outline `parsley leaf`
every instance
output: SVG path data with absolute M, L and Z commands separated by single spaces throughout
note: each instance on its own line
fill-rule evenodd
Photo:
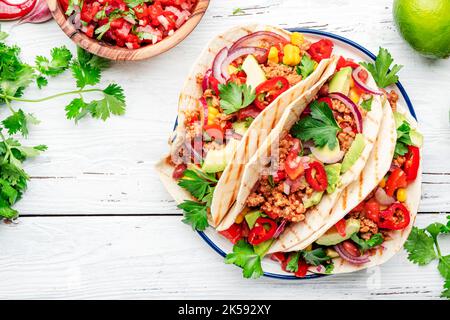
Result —
M 306 78 L 314 71 L 316 62 L 310 58 L 306 55 L 303 55 L 302 59 L 301 60 L 300 65 L 296 67 L 296 72 L 301 75 L 304 80 Z
M 35 58 L 35 62 L 37 70 L 42 74 L 48 76 L 55 76 L 60 74 L 65 71 L 69 67 L 72 57 L 72 53 L 64 46 L 57 48 L 53 48 L 51 51 L 51 61 L 47 58 L 42 56 L 38 56 Z
M 313 140 L 317 147 L 322 147 L 326 145 L 331 149 L 335 148 L 337 142 L 336 135 L 341 129 L 337 124 L 332 112 L 326 103 L 314 101 L 310 104 L 311 114 L 300 120 L 292 127 L 291 132 L 295 137 L 304 140 Z
M 123 115 L 125 112 L 125 99 L 122 88 L 115 83 L 109 85 L 103 90 L 104 98 L 100 100 L 94 100 L 90 102 L 88 107 L 91 114 L 94 118 L 99 118 L 104 121 L 109 118 L 111 114 L 116 115 Z
M 434 243 L 433 238 L 425 233 L 425 230 L 413 227 L 411 232 L 406 242 L 405 243 L 404 247 L 408 253 L 408 259 L 411 261 L 420 265 L 425 265 L 437 258 L 436 253 L 434 249 Z
M 245 84 L 240 85 L 233 82 L 230 82 L 226 84 L 219 84 L 220 98 L 220 106 L 226 114 L 231 114 L 249 105 L 254 101 L 255 97 L 255 90 L 249 86 Z
M 198 170 L 186 170 L 183 177 L 179 180 L 178 185 L 185 189 L 189 192 L 196 198 L 200 201 L 202 201 L 206 195 L 212 191 L 212 184 L 218 181 L 210 175 L 208 175 L 203 173 Z
M 185 201 L 177 206 L 184 211 L 184 218 L 182 221 L 187 224 L 191 225 L 194 230 L 198 230 L 202 231 L 206 229 L 208 226 L 207 210 L 207 206 L 204 204 L 189 200 L 185 200 Z
M 31 114 L 26 114 L 20 109 L 16 111 L 11 115 L 2 121 L 3 126 L 7 129 L 9 135 L 15 134 L 19 132 L 25 137 L 29 134 L 28 128 L 28 124 L 37 124 L 40 122 Z
M 74 61 L 71 66 L 72 75 L 76 80 L 76 86 L 79 88 L 83 88 L 87 85 L 94 85 L 100 83 L 101 72 L 99 68 L 91 66 L 90 64 L 83 64 L 78 61 Z
M 261 259 L 259 255 L 255 253 L 253 247 L 249 244 L 244 241 L 245 240 L 241 240 L 233 246 L 233 252 L 226 255 L 225 263 L 230 264 L 234 264 L 242 268 L 243 268 L 243 276 L 246 278 L 258 278 L 263 275 L 263 271 L 261 265 Z
M 364 99 L 360 105 L 363 109 L 369 112 L 370 110 L 371 112 L 371 108 L 373 100 L 373 96 L 372 95 L 369 99 L 365 100 Z
M 441 297 L 444 298 L 450 299 L 450 279 L 447 279 L 444 284 L 444 289 L 442 293 L 441 292 Z
M 370 239 L 366 240 L 360 239 L 356 233 L 351 236 L 351 238 L 360 248 L 363 252 L 364 252 L 383 243 L 384 239 L 381 233 L 379 233 L 372 235 Z
M 290 254 L 288 263 L 286 265 L 286 270 L 292 272 L 297 272 L 298 270 L 298 264 L 301 253 L 299 250 L 298 252 L 292 253 Z
M 390 66 L 393 62 L 393 58 L 387 49 L 380 47 L 378 54 L 376 58 L 375 63 L 369 63 L 365 62 L 359 63 L 363 66 L 371 73 L 375 80 L 377 84 L 380 88 L 385 88 L 391 84 L 395 84 L 398 80 L 397 74 L 403 66 L 395 64 L 389 71 Z
M 316 249 L 307 251 L 307 250 L 302 251 L 302 255 L 308 265 L 312 265 L 317 266 L 322 264 L 326 262 L 331 259 L 326 253 L 326 251 L 322 248 L 318 248 Z
M 408 151 L 408 145 L 412 145 L 411 137 L 410 136 L 411 128 L 409 124 L 405 121 L 403 121 L 401 125 L 397 128 L 397 140 L 395 148 L 395 157 L 405 155 Z

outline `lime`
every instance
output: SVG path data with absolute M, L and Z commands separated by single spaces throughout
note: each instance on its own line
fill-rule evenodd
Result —
M 450 56 L 450 0 L 394 0 L 393 7 L 393 13 L 395 21 L 400 32 L 404 39 L 416 50 L 427 57 L 438 58 L 446 58 Z

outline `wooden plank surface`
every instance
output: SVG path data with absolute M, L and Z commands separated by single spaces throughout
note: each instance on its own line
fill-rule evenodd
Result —
M 256 280 L 244 280 L 238 267 L 223 264 L 223 258 L 206 245 L 200 237 L 180 222 L 180 217 L 23 217 L 18 225 L 0 225 L 0 241 L 3 245 L 0 262 L 2 273 L 2 284 L 0 288 L 0 299 L 29 298 L 69 298 L 98 299 L 111 298 L 132 299 L 201 298 L 256 299 L 260 298 L 281 299 L 377 299 L 404 299 L 437 298 L 441 291 L 443 281 L 437 272 L 435 264 L 425 267 L 418 267 L 406 261 L 406 252 L 401 252 L 383 266 L 351 274 L 331 276 L 312 280 L 289 281 L 264 278 Z M 418 218 L 418 225 L 423 226 L 432 221 L 445 220 L 443 215 L 422 214 Z M 450 250 L 448 243 L 442 250 Z
M 405 65 L 399 76 L 414 104 L 425 139 L 423 192 L 420 210 L 419 223 L 425 224 L 441 217 L 431 213 L 450 212 L 450 137 L 449 114 L 450 60 L 431 61 L 418 56 L 401 38 L 394 27 L 391 12 L 392 0 L 369 1 L 283 0 L 213 0 L 203 20 L 190 36 L 173 50 L 147 61 L 116 63 L 104 73 L 104 83 L 117 80 L 125 89 L 128 104 L 126 115 L 103 122 L 86 119 L 77 125 L 64 119 L 65 98 L 34 105 L 19 105 L 25 110 L 33 113 L 43 122 L 31 130 L 28 144 L 47 144 L 50 149 L 42 156 L 25 164 L 32 178 L 27 192 L 16 208 L 23 214 L 17 225 L 0 225 L 0 239 L 3 244 L 0 259 L 3 275 L 0 298 L 165 298 L 169 297 L 192 298 L 220 297 L 239 298 L 438 298 L 442 282 L 434 266 L 419 268 L 406 261 L 404 251 L 372 275 L 372 271 L 297 283 L 263 279 L 245 282 L 235 268 L 224 265 L 221 258 L 180 222 L 179 211 L 158 180 L 152 166 L 167 150 L 166 142 L 175 118 L 179 90 L 192 64 L 210 37 L 234 25 L 253 22 L 325 30 L 347 37 L 376 52 L 379 46 L 389 48 L 397 63 Z M 52 47 L 66 45 L 74 51 L 74 46 L 54 22 L 44 24 L 15 26 L 11 23 L 2 23 L 2 30 L 11 33 L 9 40 L 22 47 L 24 60 L 32 61 L 36 55 L 47 55 Z M 51 80 L 44 94 L 48 95 L 74 88 L 74 80 L 67 74 Z M 29 89 L 26 96 L 37 97 L 43 94 L 37 89 Z M 239 6 L 245 13 L 236 16 L 231 13 Z M 379 285 L 366 285 L 376 277 L 380 278 Z M 8 110 L 1 109 L 3 118 Z

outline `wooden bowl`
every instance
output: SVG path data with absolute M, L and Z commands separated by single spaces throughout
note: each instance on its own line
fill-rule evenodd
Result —
M 149 58 L 165 52 L 178 44 L 189 35 L 201 20 L 209 4 L 210 0 L 198 0 L 190 18 L 177 30 L 170 36 L 153 45 L 150 44 L 137 49 L 129 49 L 108 44 L 86 36 L 81 30 L 77 30 L 68 20 L 58 0 L 47 0 L 48 7 L 57 23 L 67 36 L 79 46 L 96 55 L 113 60 L 140 60 Z

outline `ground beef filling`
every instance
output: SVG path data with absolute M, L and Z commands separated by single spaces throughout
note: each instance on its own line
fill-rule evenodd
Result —
M 349 217 L 351 218 L 358 219 L 360 222 L 360 228 L 359 232 L 362 239 L 366 240 L 370 239 L 373 235 L 379 233 L 379 231 L 378 227 L 376 223 L 370 219 L 365 217 L 365 213 L 361 211 L 362 212 L 353 212 L 349 213 Z
M 302 76 L 298 74 L 296 72 L 294 67 L 291 67 L 283 64 L 279 64 L 274 62 L 268 61 L 267 66 L 262 66 L 267 78 L 270 79 L 272 78 L 281 76 L 286 78 L 291 86 L 295 85 L 296 84 L 302 80 Z
M 293 222 L 298 222 L 305 219 L 305 210 L 303 203 L 303 198 L 311 196 L 313 190 L 307 183 L 304 176 L 297 179 L 295 184 L 292 184 L 289 195 L 284 193 L 284 182 L 276 183 L 271 183 L 268 176 L 262 176 L 256 189 L 249 196 L 246 203 L 248 207 L 253 208 L 258 207 L 266 214 L 272 217 L 277 217 L 286 219 Z M 280 141 L 279 150 L 279 161 L 278 168 L 280 169 L 284 168 L 284 162 L 293 144 L 291 140 L 286 137 Z
M 356 124 L 351 111 L 350 108 L 340 101 L 332 98 L 332 109 L 337 123 L 342 130 L 338 133 L 337 137 L 340 145 L 340 149 L 346 152 L 350 147 L 356 135 L 355 130 Z

